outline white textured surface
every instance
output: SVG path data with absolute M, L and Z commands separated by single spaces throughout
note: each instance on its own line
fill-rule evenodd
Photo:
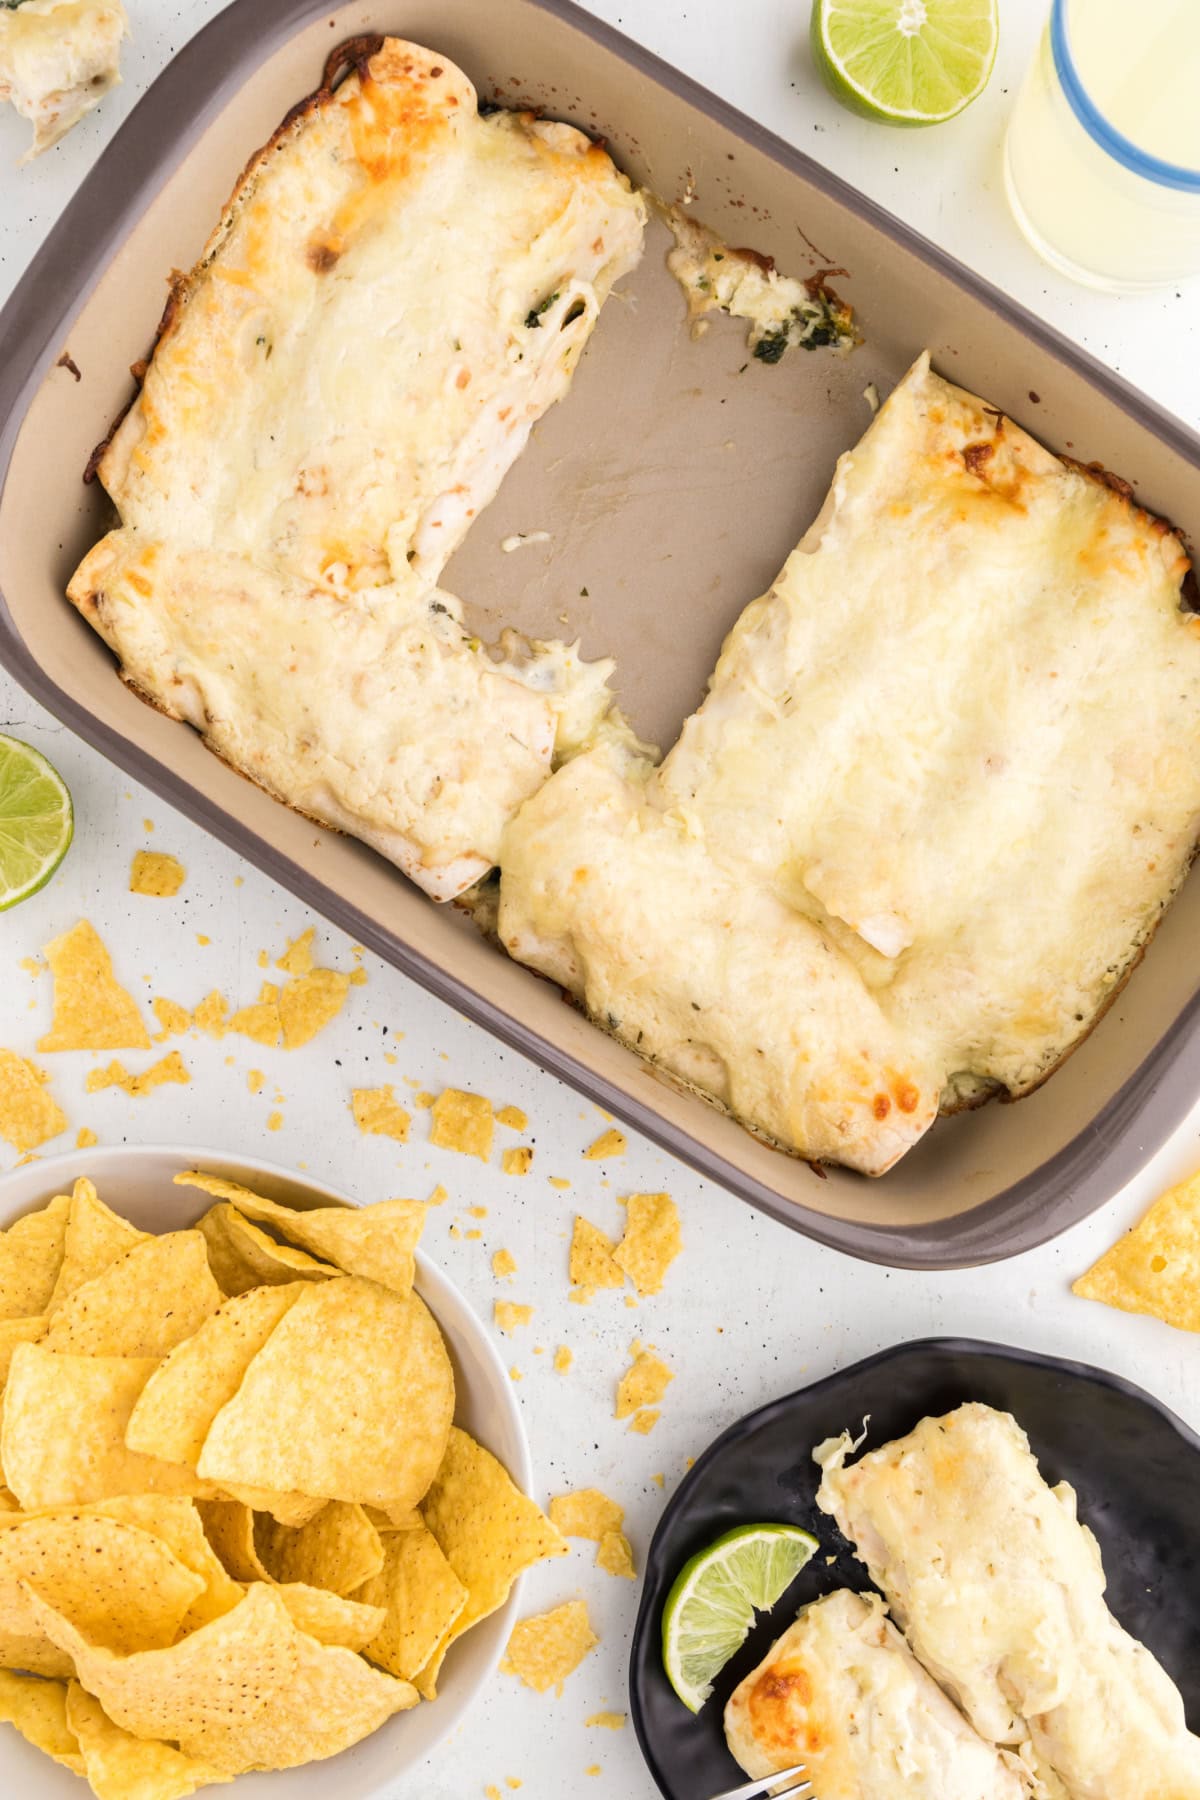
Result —
M 89 1055 L 51 1057 L 53 1084 L 75 1127 L 88 1123 L 104 1142 L 194 1140 L 286 1161 L 369 1197 L 425 1193 L 440 1180 L 452 1198 L 432 1215 L 426 1246 L 485 1314 L 498 1294 L 535 1304 L 534 1322 L 502 1347 L 524 1374 L 519 1389 L 543 1491 L 596 1482 L 624 1503 L 639 1563 L 665 1497 L 709 1439 L 747 1409 L 901 1338 L 961 1332 L 1095 1361 L 1145 1384 L 1200 1427 L 1200 1340 L 1072 1298 L 1068 1284 L 1162 1186 L 1200 1163 L 1200 1110 L 1110 1207 L 1048 1248 L 989 1270 L 924 1276 L 859 1265 L 782 1230 L 638 1141 L 609 1166 L 580 1160 L 603 1125 L 595 1108 L 509 1053 L 394 972 L 367 958 L 368 981 L 322 1038 L 291 1057 L 238 1039 L 179 1041 L 194 1080 L 136 1102 L 115 1091 L 84 1096 Z M 593 0 L 594 9 L 831 166 L 1032 307 L 1194 424 L 1200 423 L 1199 291 L 1117 301 L 1076 290 L 1041 266 L 1017 235 L 1004 207 L 997 164 L 1000 133 L 1045 8 L 1043 0 L 1004 0 L 1001 55 L 986 96 L 960 120 L 931 133 L 895 133 L 843 115 L 818 86 L 807 61 L 805 0 Z M 0 922 L 0 1042 L 30 1053 L 48 1017 L 49 981 L 22 973 L 18 963 L 84 913 L 97 924 L 129 986 L 193 1005 L 214 985 L 241 1002 L 257 995 L 260 948 L 275 954 L 310 920 L 285 893 L 109 767 L 0 676 L 0 726 L 40 745 L 61 769 L 77 801 L 77 841 L 60 874 L 44 892 Z M 528 1589 L 531 1611 L 583 1593 L 603 1642 L 558 1697 L 535 1695 L 501 1676 L 475 1718 L 405 1792 L 433 1800 L 463 1800 L 516 1776 L 523 1800 L 651 1800 L 631 1728 L 617 1734 L 584 1726 L 600 1709 L 625 1710 L 625 1661 L 637 1590 L 591 1568 L 591 1545 L 574 1545 L 572 1556 L 535 1574 Z M 131 0 L 134 40 L 125 52 L 126 85 L 40 163 L 12 174 L 27 127 L 0 117 L 0 296 L 7 293 L 80 180 L 139 94 L 186 37 L 218 9 L 213 0 Z M 450 1082 L 526 1108 L 536 1149 L 532 1173 L 521 1181 L 481 1164 L 428 1148 L 426 1116 L 418 1111 L 408 1147 L 358 1135 L 347 1107 L 350 1086 L 394 1081 L 403 1100 L 405 1077 L 434 1092 Z M 687 1246 L 662 1295 L 628 1311 L 614 1292 L 583 1308 L 566 1303 L 566 1249 L 576 1206 L 609 1232 L 619 1231 L 618 1193 L 663 1187 L 679 1201 Z M 679 1373 L 651 1437 L 634 1437 L 611 1419 L 613 1386 L 634 1333 L 655 1344 Z M 143 844 L 175 852 L 189 871 L 176 901 L 135 898 L 127 890 L 130 856 Z M 518 1275 L 496 1285 L 489 1257 L 504 1245 L 518 1258 Z M 350 967 L 349 942 L 322 929 L 322 960 Z M 571 1344 L 576 1365 L 564 1378 L 550 1366 L 555 1345 Z M 247 1092 L 248 1069 L 267 1072 L 261 1095 Z M 569 1192 L 548 1186 L 550 1174 L 571 1180 Z

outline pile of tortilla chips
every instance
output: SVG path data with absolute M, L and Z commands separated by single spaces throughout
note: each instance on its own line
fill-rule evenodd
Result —
M 0 1236 L 0 1719 L 90 1783 L 102 1800 L 173 1800 L 250 1770 L 288 1768 L 338 1753 L 422 1699 L 433 1700 L 443 1657 L 458 1636 L 502 1605 L 520 1571 L 567 1548 L 557 1530 L 487 1451 L 454 1425 L 454 1373 L 437 1324 L 412 1287 L 424 1206 L 407 1200 L 299 1212 L 216 1178 L 189 1172 L 176 1178 L 214 1201 L 193 1228 L 148 1236 L 109 1209 L 86 1179 Z

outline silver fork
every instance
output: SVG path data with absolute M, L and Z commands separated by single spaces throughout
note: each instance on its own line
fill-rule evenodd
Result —
M 713 1796 L 713 1800 L 816 1800 L 812 1784 L 808 1779 L 805 1765 L 797 1764 Z

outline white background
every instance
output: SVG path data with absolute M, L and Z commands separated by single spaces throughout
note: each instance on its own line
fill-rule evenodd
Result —
M 639 1562 L 661 1508 L 695 1454 L 744 1411 L 901 1338 L 958 1332 L 1088 1359 L 1140 1381 L 1200 1427 L 1200 1340 L 1072 1297 L 1068 1285 L 1162 1187 L 1199 1163 L 1200 1108 L 1137 1180 L 1099 1214 L 1042 1251 L 981 1271 L 919 1276 L 855 1263 L 786 1232 L 634 1138 L 625 1157 L 602 1167 L 580 1156 L 604 1125 L 595 1108 L 511 1054 L 387 967 L 367 957 L 368 978 L 334 1026 L 301 1053 L 267 1052 L 241 1038 L 177 1040 L 194 1079 L 136 1102 L 115 1091 L 85 1097 L 86 1055 L 52 1057 L 53 1085 L 75 1128 L 86 1123 L 107 1143 L 189 1141 L 274 1157 L 371 1199 L 447 1187 L 451 1200 L 431 1216 L 426 1245 L 487 1317 L 497 1293 L 489 1257 L 505 1245 L 520 1265 L 503 1294 L 535 1305 L 533 1324 L 501 1347 L 524 1374 L 518 1389 L 544 1493 L 594 1482 L 623 1502 Z M 1018 236 L 1005 209 L 999 171 L 1000 136 L 1048 0 L 1002 0 L 1001 52 L 987 93 L 958 121 L 929 133 L 894 132 L 844 114 L 817 83 L 808 60 L 805 0 L 596 0 L 593 9 L 858 185 L 1195 424 L 1200 424 L 1199 293 L 1195 285 L 1149 298 L 1111 299 L 1075 289 L 1040 264 Z M 129 987 L 193 1005 L 214 986 L 241 1003 L 257 995 L 260 949 L 276 954 L 310 920 L 288 895 L 88 751 L 0 675 L 0 727 L 38 744 L 63 772 L 77 803 L 77 840 L 61 872 L 43 893 L 0 921 L 0 1042 L 29 1054 L 48 1019 L 49 984 L 18 965 L 83 914 L 96 923 Z M 394 1788 L 430 1800 L 465 1800 L 514 1775 L 528 1800 L 648 1800 L 654 1791 L 632 1736 L 584 1726 L 599 1709 L 625 1710 L 625 1667 L 637 1590 L 592 1568 L 590 1545 L 574 1545 L 571 1557 L 536 1572 L 526 1590 L 529 1611 L 584 1594 L 602 1643 L 557 1697 L 538 1697 L 501 1675 L 473 1718 L 427 1770 Z M 125 85 L 61 145 L 28 169 L 12 172 L 28 128 L 11 115 L 0 122 L 0 298 L 7 294 L 62 207 L 139 95 L 190 33 L 218 10 L 218 0 L 128 0 L 135 36 L 124 52 Z M 359 1136 L 347 1108 L 350 1087 L 392 1081 L 405 1101 L 407 1080 L 435 1092 L 450 1082 L 526 1108 L 536 1151 L 532 1173 L 520 1181 L 481 1164 L 427 1146 L 427 1115 L 417 1111 L 409 1145 Z M 686 1249 L 661 1295 L 627 1311 L 619 1294 L 599 1294 L 590 1309 L 567 1304 L 566 1249 L 576 1207 L 612 1234 L 620 1231 L 619 1192 L 668 1188 L 682 1209 Z M 634 1333 L 655 1344 L 678 1372 L 653 1435 L 637 1438 L 611 1418 L 614 1385 Z M 143 844 L 176 853 L 189 871 L 178 900 L 148 900 L 127 893 L 130 857 Z M 321 960 L 352 967 L 349 940 L 322 926 Z M 553 1347 L 567 1342 L 576 1354 L 569 1376 L 552 1371 Z M 252 1066 L 269 1077 L 257 1098 L 246 1087 Z

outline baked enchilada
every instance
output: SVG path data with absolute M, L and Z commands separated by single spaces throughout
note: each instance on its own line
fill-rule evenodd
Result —
M 1095 1537 L 1076 1518 L 1075 1494 L 1065 1482 L 1052 1489 L 1044 1482 L 1024 1434 L 1011 1416 L 972 1402 L 941 1418 L 925 1418 L 912 1433 L 848 1463 L 854 1447 L 848 1435 L 820 1446 L 814 1454 L 824 1473 L 816 1499 L 856 1548 L 920 1662 L 961 1707 L 983 1738 L 1018 1749 L 1054 1800 L 1200 1800 L 1200 1740 L 1188 1732 L 1179 1691 L 1149 1651 L 1121 1628 L 1104 1602 L 1105 1578 Z
M 946 1109 L 1035 1088 L 1091 1028 L 1115 995 L 1187 871 L 1200 823 L 1200 621 L 1184 602 L 1189 561 L 1176 532 L 1135 505 L 1127 489 L 1053 456 L 1001 414 L 936 376 L 922 356 L 839 467 L 825 505 L 770 591 L 747 609 L 729 634 L 705 700 L 660 768 L 630 764 L 620 801 L 608 773 L 571 766 L 525 804 L 509 829 L 502 858 L 501 938 L 513 954 L 565 983 L 600 1023 L 783 1147 L 879 1175 Z M 736 891 L 738 909 L 775 909 L 774 941 L 761 943 L 765 1013 L 743 984 L 754 955 L 723 896 Z M 594 785 L 606 785 L 609 824 L 590 838 L 577 811 Z M 690 956 L 677 934 L 704 904 L 706 928 Z M 785 959 L 768 975 L 782 940 L 808 946 L 807 968 Z M 670 895 L 647 893 L 658 860 Z
M 1016 1759 L 983 1740 L 924 1670 L 888 1618 L 878 1595 L 839 1590 L 809 1605 L 734 1692 L 725 1708 L 724 1725 L 730 1751 L 751 1777 L 765 1776 L 802 1761 L 820 1800 L 890 1800 L 901 1793 L 908 1800 L 1023 1800 L 1030 1790 Z
M 87 556 L 70 583 L 69 597 L 115 651 L 127 682 L 170 714 L 190 720 L 221 755 L 281 799 L 374 845 L 439 900 L 461 891 L 495 862 L 503 820 L 550 772 L 560 720 L 598 685 L 570 654 L 512 656 L 498 665 L 462 625 L 459 601 L 437 589 L 438 575 L 550 404 L 562 396 L 610 287 L 640 256 L 645 205 L 601 147 L 570 127 L 511 112 L 481 113 L 470 81 L 446 59 L 394 39 L 372 38 L 335 53 L 322 90 L 296 109 L 243 175 L 196 269 L 177 280 L 138 395 L 97 462 L 121 521 Z

